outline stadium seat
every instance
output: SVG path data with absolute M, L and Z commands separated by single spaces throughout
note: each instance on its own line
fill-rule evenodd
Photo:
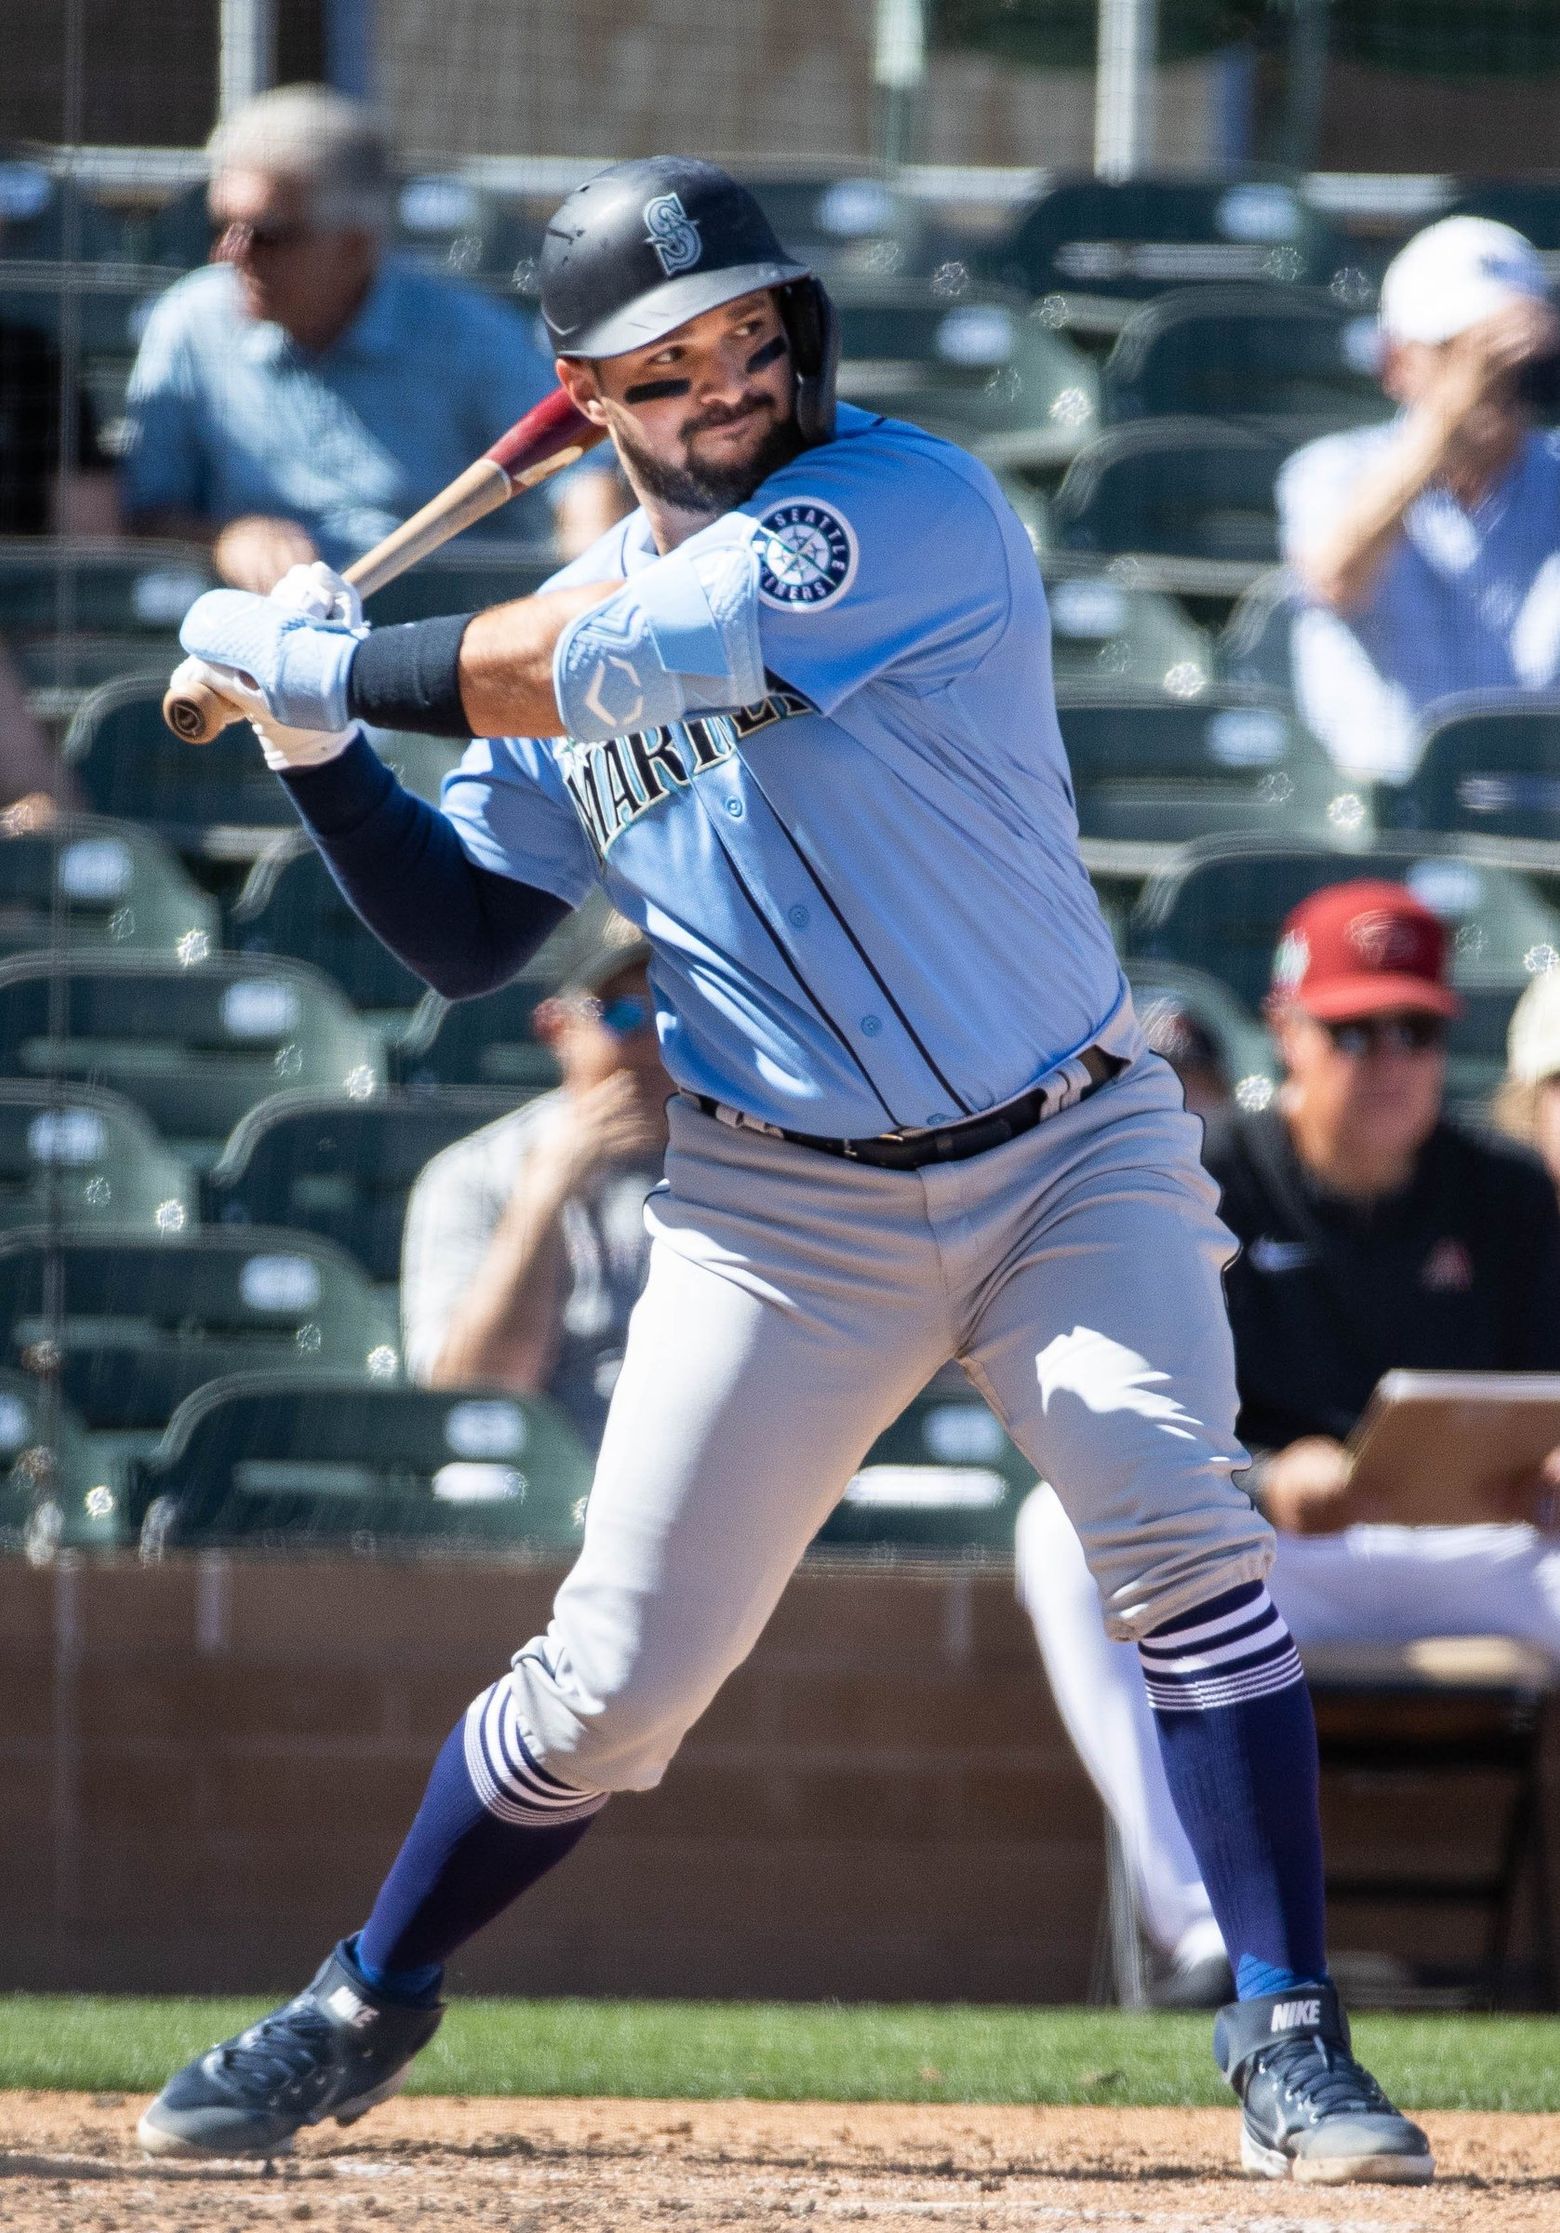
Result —
M 0 1369 L 0 1555 L 22 1555 L 35 1565 L 45 1564 L 61 1549 L 115 1549 L 127 1540 L 123 1500 L 117 1489 L 106 1480 L 80 1419 L 47 1385 L 18 1372 Z
M 532 1017 L 545 986 L 528 978 L 483 997 L 451 1003 L 430 991 L 390 1051 L 395 1082 L 410 1086 L 481 1086 L 516 1092 L 549 1088 L 558 1082 L 558 1071 L 550 1051 L 533 1036 Z
M 1057 333 L 1027 315 L 1024 301 L 989 290 L 947 298 L 920 282 L 852 283 L 835 291 L 842 336 L 840 393 L 865 408 L 924 425 L 980 452 L 993 465 L 1057 469 L 1074 457 L 1099 426 L 1098 376 L 1093 365 Z
M 974 1389 L 940 1382 L 922 1393 L 877 1441 L 813 1543 L 814 1552 L 863 1552 L 883 1558 L 904 1553 L 1010 1559 L 1016 1509 L 1035 1484 L 1035 1473 Z
M 1461 858 L 1445 841 L 1385 837 L 1353 853 L 1235 838 L 1214 839 L 1187 847 L 1178 859 L 1148 880 L 1130 925 L 1130 949 L 1145 958 L 1176 961 L 1202 970 L 1226 983 L 1249 1008 L 1256 1010 L 1266 995 L 1280 923 L 1300 900 L 1325 885 L 1367 876 L 1405 881 L 1443 920 L 1454 937 L 1453 977 L 1466 1009 L 1450 1032 L 1451 1090 L 1457 1101 L 1470 1104 L 1488 1094 L 1502 1073 L 1509 1011 L 1532 976 L 1560 958 L 1560 915 L 1518 871 Z
M 1404 784 L 1381 787 L 1381 816 L 1384 826 L 1560 844 L 1560 697 L 1488 692 L 1448 699 L 1432 711 L 1418 768 Z
M 1215 663 L 1209 636 L 1189 619 L 1183 607 L 1172 598 L 1066 560 L 1047 557 L 1042 564 L 1051 628 L 1053 673 L 1059 688 L 1089 685 L 1128 691 L 1161 691 L 1178 700 L 1196 699 L 1214 679 Z
M 0 1079 L 0 1227 L 39 1226 L 86 1230 L 106 1228 L 167 1234 L 193 1227 L 198 1217 L 198 1188 L 191 1169 L 158 1138 L 139 1109 L 120 1095 L 74 1084 L 62 1087 Z
M 131 640 L 176 641 L 178 628 L 191 602 L 215 582 L 208 552 L 197 547 L 163 543 L 83 543 L 67 540 L 6 536 L 0 539 L 0 631 L 11 646 L 31 636 L 67 632 Z
M 481 284 L 509 294 L 534 295 L 543 228 L 514 197 L 500 194 L 457 173 L 426 173 L 406 178 L 398 189 L 394 241 L 401 254 L 435 272 Z
M 1208 1035 L 1237 1102 L 1243 1106 L 1265 1106 L 1276 1077 L 1276 1059 L 1268 1033 L 1225 984 L 1203 971 L 1168 962 L 1128 957 L 1121 964 L 1132 992 L 1135 1009 L 1146 1031 L 1150 1027 L 1156 1006 L 1170 1006 L 1183 1012 Z
M 97 813 L 146 825 L 182 856 L 195 860 L 253 860 L 276 830 L 297 828 L 297 817 L 283 787 L 266 767 L 247 723 L 233 724 L 208 745 L 193 747 L 173 736 L 162 719 L 161 706 L 168 670 L 143 670 L 96 690 L 78 707 L 65 736 L 62 752 L 90 805 Z
M 1282 700 L 1222 691 L 1185 704 L 1161 697 L 1087 696 L 1061 692 L 1058 713 L 1073 779 L 1082 835 L 1089 839 L 1146 841 L 1174 845 L 1235 830 L 1290 840 L 1352 841 L 1364 826 L 1367 809 L 1358 794 L 1347 789 L 1326 754 Z
M 329 980 L 296 962 L 220 956 L 188 966 L 114 954 L 54 961 L 32 956 L 0 966 L 0 1076 L 65 1079 L 119 1090 L 142 1108 L 167 1139 L 201 1168 L 212 1161 L 241 1115 L 279 1087 L 314 1088 L 368 1098 L 384 1080 L 384 1055 L 378 1034 L 352 1011 Z
M 547 1403 L 495 1391 L 440 1392 L 279 1371 L 225 1378 L 200 1389 L 178 1408 L 157 1448 L 135 1466 L 131 1491 L 145 1555 L 173 1546 L 240 1543 L 292 1551 L 326 1544 L 366 1551 L 412 1546 L 513 1554 L 572 1553 L 578 1545 L 593 1464 L 568 1422 Z
M 354 913 L 310 840 L 300 829 L 285 834 L 256 862 L 229 914 L 227 944 L 234 953 L 257 956 L 283 956 L 309 961 L 335 983 L 357 1010 L 371 1015 L 390 1036 L 397 1036 L 427 991 L 426 983 L 403 965 Z
M 282 1093 L 262 1103 L 241 1120 L 207 1180 L 209 1214 L 224 1225 L 284 1225 L 314 1233 L 351 1253 L 376 1283 L 394 1283 L 398 1276 L 406 1197 L 424 1165 L 443 1148 L 513 1109 L 517 1096 L 447 1090 L 435 1093 L 390 1091 L 363 1102 L 316 1094 Z
M 1391 409 L 1377 381 L 1378 331 L 1375 320 L 1325 295 L 1249 287 L 1192 289 L 1173 293 L 1137 309 L 1120 334 L 1102 374 L 1102 412 L 1107 425 L 1183 416 L 1246 420 L 1314 418 L 1363 423 L 1384 417 Z
M 930 271 L 937 252 L 937 236 L 928 222 L 924 205 L 879 177 L 819 172 L 779 179 L 748 179 L 748 183 L 785 247 L 834 288 L 853 279 L 910 276 Z
M 1277 560 L 1277 532 L 1273 493 L 1275 476 L 1295 441 L 1292 435 L 1182 417 L 1113 430 L 1097 437 L 1070 467 L 1052 503 L 1053 532 L 1058 549 L 1099 554 L 1144 554 L 1177 562 L 1154 573 L 1151 585 L 1236 596 Z
M 52 1377 L 90 1432 L 132 1436 L 161 1431 L 180 1402 L 205 1381 L 237 1371 L 283 1367 L 357 1374 L 365 1385 L 397 1374 L 398 1332 L 393 1311 L 346 1254 L 310 1235 L 274 1228 L 210 1229 L 169 1236 L 46 1234 L 34 1228 L 0 1236 L 0 1323 L 5 1326 L 4 1363 L 41 1377 Z
M 1293 186 L 1279 181 L 1143 178 L 1116 184 L 1096 178 L 1062 178 L 1047 186 L 977 264 L 987 276 L 1036 297 L 1058 296 L 1070 322 L 1105 327 L 1122 325 L 1138 302 L 1175 288 L 1257 282 L 1280 287 L 1327 284 L 1338 261 L 1337 242 Z
M 366 609 L 376 627 L 454 613 L 472 612 L 534 594 L 558 567 L 558 560 L 549 553 L 529 553 L 511 545 L 495 546 L 492 540 L 480 541 L 481 528 L 459 539 L 460 558 L 430 558 L 374 593 Z
M 151 833 L 129 824 L 81 816 L 63 821 L 44 831 L 0 833 L 0 957 L 37 952 L 62 943 L 76 952 L 101 947 L 147 955 L 160 953 L 202 959 L 220 944 L 220 921 L 216 901 L 196 887 L 178 861 Z

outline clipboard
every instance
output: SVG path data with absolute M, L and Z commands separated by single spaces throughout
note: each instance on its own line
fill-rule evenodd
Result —
M 1514 1521 L 1532 1516 L 1514 1499 L 1514 1484 L 1533 1475 L 1550 1452 L 1560 1447 L 1560 1374 L 1472 1373 L 1396 1370 L 1382 1376 L 1348 1443 L 1360 1519 L 1407 1525 L 1462 1525 Z

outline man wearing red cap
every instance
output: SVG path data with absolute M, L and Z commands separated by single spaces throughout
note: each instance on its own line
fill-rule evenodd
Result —
M 1460 1005 L 1446 978 L 1446 937 L 1439 920 L 1400 884 L 1361 880 L 1318 891 L 1289 916 L 1276 953 L 1268 1014 L 1286 1078 L 1274 1107 L 1213 1122 L 1204 1159 L 1222 1188 L 1221 1214 L 1243 1246 L 1226 1275 L 1241 1403 L 1239 1433 L 1256 1460 L 1246 1483 L 1280 1534 L 1271 1591 L 1298 1642 L 1406 1642 L 1425 1635 L 1505 1633 L 1560 1658 L 1560 1537 L 1530 1525 L 1415 1528 L 1356 1524 L 1345 1440 L 1383 1373 L 1393 1368 L 1560 1371 L 1560 1211 L 1537 1159 L 1446 1122 L 1444 1031 Z M 1106 1638 L 1076 1539 L 1051 1490 L 1040 1487 L 1018 1523 L 1018 1577 L 1060 1710 L 1121 1835 L 1145 1929 L 1166 1960 L 1165 2000 L 1221 1999 L 1228 1972 L 1206 1891 L 1170 1801 L 1136 1655 Z

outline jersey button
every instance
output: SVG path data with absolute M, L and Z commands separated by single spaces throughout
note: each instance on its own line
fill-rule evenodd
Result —
M 744 811 L 743 802 L 737 798 L 728 798 L 725 803 L 725 809 L 729 816 L 735 819 L 742 818 Z
M 810 913 L 806 906 L 798 904 L 788 909 L 788 919 L 792 926 L 800 930 L 806 928 L 810 921 Z
M 949 1113 L 939 1110 L 934 1110 L 925 1118 L 925 1123 L 928 1128 L 946 1124 L 951 1121 Z
M 861 1029 L 864 1035 L 871 1037 L 876 1036 L 882 1029 L 882 1021 L 877 1015 L 869 1014 L 861 1019 Z

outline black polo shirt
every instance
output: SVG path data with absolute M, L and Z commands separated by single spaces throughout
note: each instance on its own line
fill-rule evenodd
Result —
M 1271 1111 L 1212 1121 L 1203 1158 L 1222 1189 L 1222 1216 L 1243 1247 L 1226 1276 L 1241 1399 L 1240 1432 L 1248 1447 L 1271 1451 L 1309 1433 L 1346 1438 L 1383 1373 L 1390 1369 L 1560 1371 L 1560 1210 L 1552 1183 L 1536 1159 L 1517 1147 L 1442 1124 L 1425 1144 L 1409 1186 L 1366 1207 L 1324 1193 L 1300 1167 L 1282 1116 Z
M 0 319 L 0 535 L 40 535 L 50 527 L 53 491 L 61 464 L 60 443 L 62 399 L 60 358 L 50 338 L 33 327 Z M 107 463 L 97 444 L 89 402 L 83 389 L 78 394 L 67 461 L 80 470 L 103 470 Z

